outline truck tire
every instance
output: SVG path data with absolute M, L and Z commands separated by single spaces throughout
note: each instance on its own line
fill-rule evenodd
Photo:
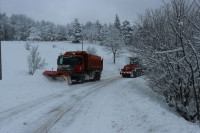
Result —
M 138 75 L 138 77 L 142 75 L 142 70 L 140 68 L 138 71 L 137 77 Z
M 141 70 L 137 69 L 139 70 L 136 70 L 135 75 L 134 77 L 138 77 L 141 76 Z
M 133 77 L 136 78 L 137 76 L 137 71 L 133 71 Z
M 94 75 L 93 79 L 92 80 L 92 81 L 96 81 L 100 80 L 101 76 L 102 75 L 98 72 L 97 71 Z
M 139 70 L 136 70 L 136 77 L 140 76 L 139 75 Z
M 96 81 L 96 77 L 97 77 L 95 72 L 92 80 L 92 81 Z
M 101 77 L 101 74 L 100 73 L 96 73 L 96 80 L 99 81 Z
M 85 81 L 85 75 L 84 73 L 81 77 L 81 83 L 84 83 Z

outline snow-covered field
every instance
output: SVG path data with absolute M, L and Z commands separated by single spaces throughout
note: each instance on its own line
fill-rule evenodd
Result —
M 33 76 L 28 75 L 27 56 L 29 53 L 24 46 L 26 42 L 2 42 L 2 57 L 3 79 L 0 83 L 0 133 L 77 133 L 180 133 L 200 133 L 200 127 L 196 124 L 188 122 L 172 111 L 169 110 L 163 99 L 152 92 L 150 88 L 147 87 L 144 77 L 134 78 L 121 78 L 119 74 L 119 69 L 125 64 L 125 60 L 117 60 L 117 62 L 114 66 L 112 59 L 112 55 L 107 53 L 102 47 L 96 44 L 84 44 L 84 50 L 89 46 L 93 46 L 98 50 L 97 54 L 104 59 L 104 68 L 101 81 L 95 82 L 87 82 L 83 84 L 76 84 L 68 86 L 65 80 L 54 80 L 46 78 L 42 73 L 45 70 L 37 70 Z M 48 64 L 45 69 L 50 70 L 56 70 L 56 61 L 58 54 L 66 51 L 81 50 L 81 44 L 72 44 L 68 42 L 32 42 L 31 45 L 39 45 L 40 56 L 45 59 Z

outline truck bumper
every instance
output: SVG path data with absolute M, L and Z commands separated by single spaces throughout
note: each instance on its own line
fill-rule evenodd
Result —
M 132 75 L 132 71 L 120 71 L 120 75 Z

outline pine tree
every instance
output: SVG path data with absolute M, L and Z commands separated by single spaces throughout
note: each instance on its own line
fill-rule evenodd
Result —
M 96 36 L 96 40 L 101 42 L 102 40 L 102 26 L 98 20 L 96 22 L 96 33 L 97 31 Z
M 42 40 L 40 36 L 40 32 L 38 31 L 39 30 L 34 27 L 31 27 L 29 31 L 29 35 L 26 40 L 35 41 L 41 41 Z
M 102 45 L 106 44 L 107 36 L 108 32 L 108 28 L 107 24 L 104 24 L 102 30 L 102 42 L 100 42 L 100 45 Z
M 122 29 L 122 34 L 124 41 L 125 45 L 130 45 L 132 41 L 132 29 L 129 22 L 126 20 L 123 22 Z
M 120 20 L 117 14 L 116 14 L 114 26 L 121 32 L 121 27 Z
M 96 38 L 96 31 L 97 33 L 95 24 L 89 21 L 83 26 L 83 34 L 85 39 L 92 43 L 93 43 L 94 40 L 96 40 L 95 36 Z
M 5 13 L 1 14 L 0 12 L 0 34 L 1 32 L 0 36 L 1 40 L 7 40 L 11 39 L 10 28 L 11 28 L 10 25 L 9 19 Z
M 72 36 L 72 43 L 80 43 L 80 40 L 82 40 L 82 30 L 79 22 L 78 19 L 75 19 L 72 25 L 72 33 L 71 38 Z

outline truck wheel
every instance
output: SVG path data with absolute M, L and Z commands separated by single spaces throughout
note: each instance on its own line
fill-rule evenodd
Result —
M 142 74 L 141 70 L 138 70 L 138 74 L 137 75 L 138 77 L 142 75 Z
M 126 76 L 122 74 L 122 78 L 123 76 L 125 79 Z
M 85 81 L 85 77 L 84 73 L 81 77 L 81 83 L 84 83 Z
M 102 74 L 98 73 L 96 75 L 96 80 L 99 81 L 101 77 L 101 75 Z
M 92 80 L 92 81 L 96 81 L 97 79 L 97 74 L 95 72 Z
M 136 70 L 133 75 L 135 78 L 140 76 L 140 71 L 138 70 Z
M 140 76 L 139 75 L 139 70 L 137 70 L 135 76 L 136 77 Z
M 134 70 L 133 75 L 134 78 L 137 77 L 137 71 L 135 71 Z

